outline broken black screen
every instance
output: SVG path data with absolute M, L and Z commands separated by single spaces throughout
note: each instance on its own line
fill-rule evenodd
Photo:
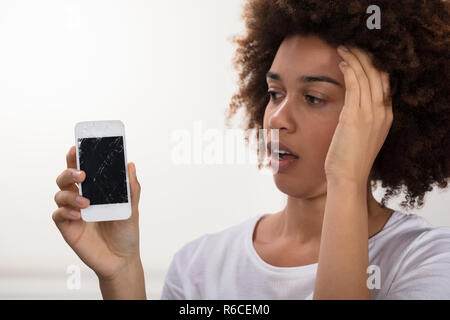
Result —
M 78 143 L 80 170 L 86 171 L 86 179 L 81 183 L 82 195 L 90 200 L 90 205 L 104 204 L 123 203 L 128 202 L 128 198 L 126 182 L 125 159 L 123 137 L 121 136 L 113 137 L 79 138 Z

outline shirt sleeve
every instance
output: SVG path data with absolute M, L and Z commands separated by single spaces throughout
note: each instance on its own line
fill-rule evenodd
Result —
M 165 280 L 164 286 L 162 291 L 161 300 L 185 300 L 186 298 L 183 288 L 183 284 L 180 271 L 179 265 L 180 265 L 179 259 L 179 255 L 180 254 L 176 253 L 173 258 L 167 274 Z
M 400 262 L 399 267 L 385 299 L 407 299 L 411 300 L 442 299 L 450 299 L 450 228 L 446 227 L 437 227 L 424 232 L 417 237 L 410 246 L 405 258 Z

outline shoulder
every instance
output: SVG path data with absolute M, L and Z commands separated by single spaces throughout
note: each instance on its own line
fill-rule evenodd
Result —
M 242 241 L 244 241 L 257 219 L 260 215 L 246 219 L 242 222 L 217 232 L 204 234 L 188 242 L 175 253 L 174 258 L 181 260 L 185 260 L 190 264 L 196 261 L 205 259 L 211 254 L 220 252 L 222 254 L 226 251 L 231 249 L 237 246 L 242 245 Z
M 201 297 L 206 275 L 214 276 L 215 272 L 221 269 L 227 260 L 243 252 L 242 248 L 252 226 L 260 215 L 248 219 L 240 223 L 214 233 L 207 233 L 191 240 L 178 250 L 174 255 L 167 274 L 162 295 L 162 299 L 189 299 Z
M 416 248 L 422 246 L 432 244 L 437 245 L 441 244 L 446 246 L 450 240 L 450 227 L 446 226 L 434 226 L 430 224 L 426 218 L 417 214 L 409 214 L 397 211 L 396 211 L 389 222 L 387 233 L 384 237 L 393 240 L 394 238 L 396 243 L 405 243 L 411 248 Z
M 392 280 L 387 298 L 398 299 L 406 298 L 411 299 L 450 298 L 450 253 L 450 227 L 444 226 L 432 226 L 424 217 L 414 214 L 407 214 L 398 212 L 391 226 L 391 230 L 390 235 L 385 238 L 385 243 L 383 248 L 389 256 L 394 257 L 396 261 L 389 264 L 392 274 Z
M 446 226 L 433 226 L 422 216 L 415 214 L 407 214 L 402 212 L 396 211 L 388 222 L 382 233 L 372 241 L 376 244 L 374 249 L 381 254 L 388 256 L 392 259 L 405 262 L 413 262 L 412 258 L 416 258 L 413 261 L 417 264 L 419 259 L 424 259 L 429 256 L 437 255 L 441 253 L 450 254 L 450 227 Z
M 428 263 L 433 261 L 437 263 L 442 262 L 450 264 L 450 227 L 446 226 L 432 226 L 422 217 L 414 218 L 420 221 L 425 221 L 426 225 L 419 224 L 421 226 L 414 228 L 410 228 L 409 232 L 405 232 L 404 238 L 408 240 L 408 248 L 404 260 L 413 264 L 414 267 Z

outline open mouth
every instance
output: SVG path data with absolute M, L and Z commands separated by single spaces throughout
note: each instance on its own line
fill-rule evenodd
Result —
M 279 160 L 298 159 L 299 157 L 285 150 L 273 150 L 272 155 L 278 160 Z
M 276 145 L 273 146 L 271 141 L 267 145 L 268 153 L 269 157 L 272 157 L 280 161 L 281 160 L 292 160 L 297 159 L 300 157 L 298 155 L 294 153 L 286 146 L 280 143 L 278 143 L 278 147 L 276 149 Z

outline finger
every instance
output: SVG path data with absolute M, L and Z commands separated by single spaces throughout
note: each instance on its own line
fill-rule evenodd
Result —
M 386 111 L 388 122 L 390 124 L 392 124 L 394 115 L 393 114 L 393 110 L 391 93 L 390 88 L 389 74 L 385 72 L 381 72 L 381 81 L 383 89 L 383 97 L 384 101 L 383 105 Z
M 348 64 L 340 62 L 339 66 L 344 75 L 345 89 L 345 97 L 344 108 L 347 108 L 347 110 L 356 110 L 359 108 L 360 96 L 360 91 L 359 84 L 354 71 Z
M 75 183 L 79 183 L 83 181 L 86 177 L 86 175 L 84 171 L 76 170 L 78 169 L 69 168 L 67 169 L 66 169 L 57 177 L 56 182 L 58 186 L 61 190 L 66 190 L 77 191 L 78 193 L 78 188 L 75 184 Z
M 77 169 L 76 152 L 76 148 L 74 144 L 69 150 L 66 156 L 67 169 L 68 168 L 73 168 Z
M 65 190 L 61 190 L 56 193 L 54 199 L 55 203 L 60 207 L 67 206 L 71 206 L 75 208 L 86 208 L 88 207 L 90 203 L 89 199 L 85 198 L 74 192 Z
M 136 215 L 138 215 L 138 206 L 140 198 L 141 187 L 136 175 L 136 168 L 134 162 L 130 162 L 128 165 L 128 170 L 130 185 L 130 190 L 131 204 L 133 212 L 136 212 Z
M 371 57 L 365 52 L 359 48 L 352 47 L 351 51 L 357 57 L 361 64 L 368 79 L 370 87 L 371 93 L 372 106 L 377 107 L 383 107 L 384 105 L 383 93 L 383 89 L 380 71 L 373 66 Z
M 381 72 L 381 81 L 382 85 L 383 97 L 384 105 L 387 105 L 391 104 L 391 96 L 390 87 L 389 74 L 385 72 Z
M 67 207 L 60 207 L 53 212 L 52 217 L 52 218 L 57 225 L 65 221 L 70 220 L 79 220 L 81 216 L 81 212 L 79 210 Z
M 363 109 L 370 114 L 372 113 L 372 109 L 371 102 L 372 100 L 370 86 L 368 79 L 362 66 L 358 59 L 351 51 L 344 51 L 340 45 L 338 51 L 341 56 L 349 65 L 353 70 L 356 76 L 356 78 L 359 84 L 360 92 L 360 100 L 358 106 Z

